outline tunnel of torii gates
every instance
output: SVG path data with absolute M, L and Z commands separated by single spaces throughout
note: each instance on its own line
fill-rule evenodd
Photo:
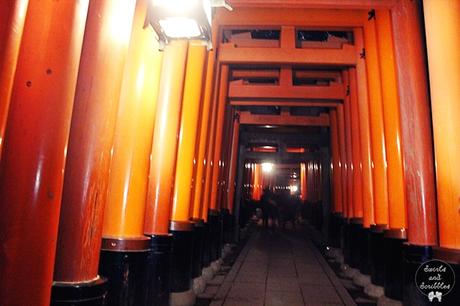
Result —
M 422 305 L 427 299 L 417 292 L 413 278 L 419 264 L 433 258 L 450 263 L 458 275 L 460 260 L 460 115 L 460 1 L 454 0 L 323 0 L 232 0 L 233 12 L 218 7 L 213 13 L 213 49 L 208 50 L 201 41 L 173 40 L 161 52 L 153 29 L 145 25 L 147 1 L 68 1 L 2 0 L 0 8 L 0 245 L 0 305 L 100 305 L 178 305 L 193 304 L 194 296 L 219 267 L 222 247 L 239 239 L 241 204 L 259 200 L 264 187 L 297 189 L 314 225 L 324 234 L 328 246 L 343 251 L 346 263 L 387 297 L 409 305 Z M 266 162 L 273 162 L 272 178 L 261 170 Z

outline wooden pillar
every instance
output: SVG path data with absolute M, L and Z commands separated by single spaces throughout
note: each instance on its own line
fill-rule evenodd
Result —
M 212 177 L 210 193 L 209 209 L 218 209 L 219 203 L 217 203 L 217 186 L 218 182 L 219 166 L 222 162 L 221 157 L 223 143 L 223 130 L 225 118 L 226 104 L 227 100 L 228 82 L 229 69 L 228 65 L 222 65 L 221 72 L 218 99 L 218 105 L 215 129 L 214 145 L 214 149 L 213 160 L 214 165 L 212 173 Z
M 102 234 L 102 246 L 99 270 L 100 274 L 108 279 L 110 284 L 107 299 L 108 306 L 117 304 L 126 297 L 135 304 L 145 304 L 144 297 L 148 286 L 145 278 L 149 271 L 147 261 L 150 245 L 150 239 L 144 235 L 144 219 L 148 178 L 149 159 L 152 142 L 155 113 L 161 66 L 162 54 L 158 49 L 158 43 L 153 32 L 150 28 L 143 28 L 147 8 L 148 0 L 141 0 L 137 2 L 128 54 L 122 82 L 119 105 L 114 136 L 112 159 L 110 168 L 107 203 L 105 207 Z
M 171 207 L 173 195 L 173 188 L 176 165 L 177 141 L 179 130 L 180 111 L 182 102 L 182 89 L 184 81 L 185 70 L 187 51 L 187 41 L 173 41 L 165 47 L 161 72 L 160 85 L 158 96 L 153 141 L 152 145 L 146 210 L 145 217 L 144 233 L 150 235 L 167 235 L 169 230 L 169 224 Z
M 203 102 L 199 127 L 198 144 L 196 155 L 196 162 L 197 164 L 193 192 L 193 218 L 206 218 L 208 212 L 204 213 L 203 206 L 203 193 L 202 191 L 204 186 L 207 162 L 206 155 L 207 151 L 209 124 L 212 119 L 212 110 L 213 106 L 212 101 L 212 97 L 214 81 L 215 64 L 215 51 L 211 50 L 208 53 L 204 90 L 203 95 Z
M 152 142 L 156 105 L 158 92 L 162 57 L 163 53 L 159 52 L 153 33 L 147 29 L 141 28 L 145 19 L 146 1 L 139 1 L 136 10 L 133 29 L 120 97 L 114 140 L 109 185 L 108 197 L 104 215 L 103 237 L 107 239 L 113 238 L 124 239 L 140 238 L 144 236 L 144 217 L 148 179 L 148 171 L 149 159 Z
M 339 145 L 341 165 L 342 173 L 341 181 L 342 187 L 342 197 L 343 203 L 342 201 L 343 216 L 348 218 L 348 211 L 347 206 L 348 208 L 347 177 L 347 173 L 348 169 L 346 161 L 347 159 L 346 153 L 345 128 L 344 110 L 343 105 L 338 105 L 337 110 L 338 134 L 339 132 Z
M 3 142 L 3 151 L 0 169 L 0 192 L 1 198 L 0 243 L 2 250 L 0 257 L 0 305 L 30 305 L 49 306 L 50 302 L 63 181 L 66 151 L 74 96 L 88 5 L 88 1 L 49 1 L 32 1 L 28 7 L 11 96 L 7 130 Z
M 407 225 L 406 210 L 405 185 L 403 166 L 403 156 L 401 145 L 401 131 L 400 116 L 399 99 L 396 78 L 396 71 L 394 58 L 393 39 L 390 12 L 387 10 L 378 10 L 376 13 L 376 23 L 379 61 L 382 91 L 383 113 L 385 133 L 385 146 L 387 154 L 388 178 L 388 191 L 389 227 L 400 239 L 406 239 L 406 230 Z
M 400 108 L 402 141 L 401 145 L 403 152 L 405 187 L 406 185 L 407 219 L 407 234 L 409 243 L 415 245 L 437 245 L 436 199 L 432 134 L 431 125 L 431 114 L 427 81 L 426 60 L 424 36 L 422 24 L 421 5 L 420 1 L 401 1 L 392 10 L 392 19 L 394 46 L 398 88 L 400 99 Z
M 342 182 L 341 184 L 342 176 L 342 163 L 340 158 L 339 137 L 337 110 L 331 108 L 330 111 L 331 126 L 330 127 L 330 134 L 332 157 L 332 174 L 333 178 L 332 183 L 333 192 L 334 198 L 333 196 L 334 203 L 333 207 L 332 212 L 337 213 L 343 213 L 342 194 Z
M 460 114 L 460 55 L 459 51 L 460 43 L 460 2 L 452 0 L 435 1 L 423 0 L 427 46 L 433 125 L 437 184 L 439 243 L 441 247 L 451 249 L 460 250 L 460 158 L 460 143 L 456 140 L 460 126 L 459 118 Z
M 364 51 L 363 28 L 354 28 L 355 46 L 359 57 L 358 58 L 355 71 L 356 73 L 356 86 L 351 88 L 352 91 L 356 91 L 358 95 L 358 106 L 361 152 L 362 167 L 363 215 L 363 227 L 368 228 L 375 223 L 374 218 L 374 199 L 372 165 L 371 137 L 369 111 L 369 101 L 365 58 L 359 54 Z
M 181 114 L 178 149 L 177 162 L 175 177 L 172 213 L 171 219 L 175 221 L 188 221 L 190 216 L 194 214 L 190 212 L 191 205 L 191 193 L 195 147 L 195 143 L 197 139 L 198 116 L 201 109 L 201 101 L 202 85 L 204 73 L 204 66 L 206 58 L 206 48 L 201 41 L 191 41 L 189 45 L 183 98 Z
M 207 132 L 206 153 L 206 166 L 204 174 L 204 180 L 201 191 L 203 204 L 202 209 L 202 218 L 207 221 L 208 215 L 208 210 L 211 209 L 210 204 L 212 180 L 212 175 L 214 166 L 214 162 L 213 158 L 215 149 L 214 142 L 215 137 L 217 120 L 218 104 L 218 93 L 220 86 L 221 71 L 221 67 L 218 66 L 215 73 L 216 79 L 213 80 L 213 94 L 212 98 L 213 102 L 212 109 L 210 116 L 210 124 L 209 128 Z
M 358 94 L 356 90 L 357 89 L 356 68 L 350 68 L 349 71 L 350 112 L 352 143 L 353 172 L 353 214 L 354 218 L 359 218 L 361 223 L 363 216 L 363 182 L 362 169 L 361 146 L 359 116 Z
M 240 127 L 239 118 L 239 113 L 235 113 L 233 120 L 233 126 L 230 157 L 229 168 L 228 181 L 227 198 L 228 208 L 231 214 L 234 210 L 235 193 L 237 166 L 238 162 L 239 142 Z M 236 200 L 239 201 L 239 199 Z
M 353 180 L 354 176 L 353 153 L 352 127 L 351 108 L 351 97 L 348 92 L 343 104 L 344 114 L 345 136 L 346 161 L 346 165 L 347 169 L 346 173 L 346 177 L 347 185 L 346 183 L 347 193 L 347 211 L 346 216 L 349 218 L 354 218 L 354 202 L 357 196 L 353 194 L 354 190 L 354 184 Z M 343 74 L 343 81 L 346 87 L 349 88 L 349 74 L 347 70 Z
M 2 101 L 0 104 L 0 161 L 1 159 L 1 155 L 9 106 L 18 59 L 20 46 L 24 27 L 26 14 L 29 0 L 22 0 L 18 1 L 2 1 L 2 8 L 0 11 L 0 43 L 2 46 L 0 49 L 0 101 Z
M 364 39 L 368 89 L 369 99 L 369 109 L 371 137 L 372 153 L 373 175 L 374 207 L 374 220 L 377 225 L 388 225 L 388 191 L 387 168 L 387 162 L 385 142 L 383 114 L 380 73 L 378 58 L 379 60 L 375 27 L 375 19 L 370 19 L 364 28 Z
M 74 104 L 67 156 L 60 220 L 54 279 L 56 288 L 70 284 L 92 281 L 98 277 L 99 254 L 101 245 L 102 228 L 104 208 L 107 197 L 108 182 L 116 117 L 124 68 L 127 56 L 135 5 L 130 2 L 105 0 L 107 1 L 90 2 Z
M 303 202 L 306 200 L 307 193 L 306 186 L 306 165 L 305 163 L 301 163 L 300 166 L 300 177 L 301 185 L 300 192 L 301 198 Z

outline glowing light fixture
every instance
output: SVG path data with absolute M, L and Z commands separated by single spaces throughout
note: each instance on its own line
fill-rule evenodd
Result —
M 296 185 L 292 185 L 288 188 L 290 188 L 291 193 L 296 193 L 298 190 L 298 186 Z
M 146 20 L 146 25 L 150 24 L 158 35 L 161 48 L 171 40 L 176 39 L 195 39 L 202 40 L 207 43 L 209 50 L 212 46 L 211 39 L 211 33 L 212 7 L 224 7 L 230 10 L 232 9 L 224 0 L 151 0 L 149 4 Z
M 262 171 L 266 173 L 271 173 L 273 170 L 273 163 L 268 162 L 264 162 L 263 164 L 262 162 Z

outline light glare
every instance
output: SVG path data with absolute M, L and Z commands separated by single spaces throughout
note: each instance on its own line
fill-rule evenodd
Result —
M 195 20 L 189 18 L 177 17 L 170 17 L 159 21 L 160 25 L 164 31 L 166 36 L 173 38 L 178 38 L 197 37 L 201 35 L 201 32 L 197 23 Z
M 271 173 L 273 169 L 273 163 L 271 163 L 265 162 L 267 163 L 262 163 L 262 171 L 267 173 Z

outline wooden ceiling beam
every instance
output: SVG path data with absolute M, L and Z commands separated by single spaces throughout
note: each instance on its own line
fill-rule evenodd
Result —
M 279 76 L 279 70 L 274 69 L 272 70 L 259 70 L 253 69 L 255 70 L 246 69 L 242 70 L 238 69 L 236 69 L 232 71 L 232 77 L 235 78 L 278 78 Z
M 281 85 L 245 85 L 240 82 L 230 82 L 228 98 L 232 99 L 257 98 L 262 99 L 267 98 L 271 99 L 275 98 L 284 99 L 313 99 L 336 100 L 344 100 L 346 93 L 342 84 L 333 84 L 329 86 L 303 86 Z
M 353 45 L 344 44 L 342 49 L 311 49 L 289 48 L 237 48 L 230 44 L 222 44 L 219 49 L 219 62 L 225 64 L 273 64 L 306 65 L 342 66 L 355 66 L 357 59 L 357 53 Z
M 318 116 L 295 116 L 287 114 L 275 115 L 266 115 L 252 114 L 248 111 L 240 112 L 240 124 L 265 125 L 273 125 L 296 126 L 329 126 L 329 114 L 322 113 Z
M 230 105 L 235 106 L 272 106 L 303 107 L 324 107 L 335 108 L 342 103 L 340 101 L 332 100 L 326 102 L 324 101 L 300 101 L 278 100 L 230 100 Z
M 227 0 L 234 8 L 247 7 L 258 7 L 256 8 L 264 7 L 277 8 L 281 7 L 286 8 L 306 8 L 329 9 L 363 9 L 380 8 L 380 9 L 393 7 L 398 2 L 395 0 Z
M 231 12 L 225 9 L 217 9 L 214 20 L 214 24 L 216 28 L 221 26 L 228 27 L 268 27 L 272 29 L 279 29 L 280 25 L 289 26 L 332 29 L 339 27 L 350 28 L 363 26 L 367 23 L 368 13 L 368 9 L 358 10 L 338 10 L 334 7 L 333 9 L 300 9 L 286 6 L 282 0 L 283 4 L 279 4 L 271 7 L 262 4 L 258 7 L 239 7 Z

